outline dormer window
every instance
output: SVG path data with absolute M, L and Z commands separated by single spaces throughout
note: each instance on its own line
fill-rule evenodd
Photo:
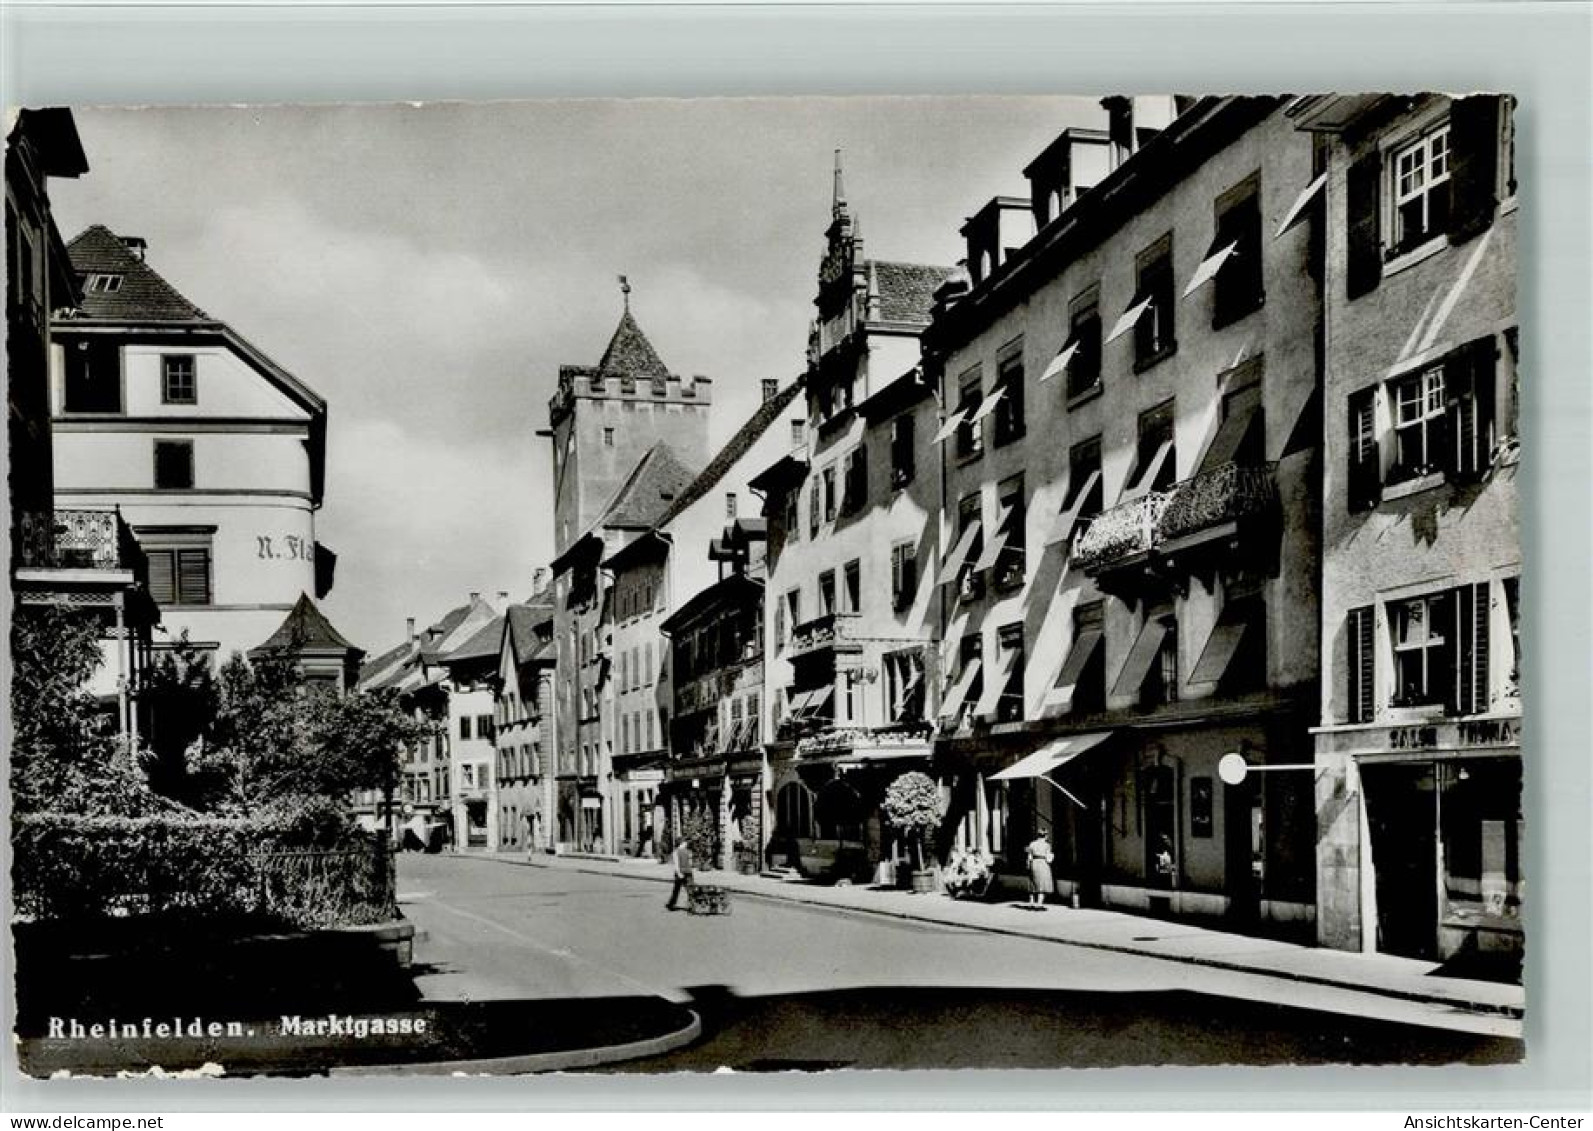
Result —
M 85 277 L 83 289 L 87 293 L 116 293 L 122 288 L 123 276 L 119 274 L 91 273 Z

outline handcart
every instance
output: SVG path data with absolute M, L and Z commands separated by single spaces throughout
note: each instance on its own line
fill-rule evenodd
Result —
M 728 892 L 721 887 L 692 883 L 688 890 L 688 912 L 694 915 L 729 915 L 731 908 Z

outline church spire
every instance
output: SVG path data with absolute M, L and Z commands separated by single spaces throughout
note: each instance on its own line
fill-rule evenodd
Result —
M 845 215 L 848 210 L 844 187 L 842 161 L 842 149 L 836 148 L 834 152 L 832 215 L 838 219 Z

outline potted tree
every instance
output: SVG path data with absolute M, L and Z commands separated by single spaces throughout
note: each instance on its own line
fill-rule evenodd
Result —
M 887 823 L 901 832 L 912 846 L 915 866 L 912 875 L 912 889 L 916 892 L 931 892 L 934 888 L 934 873 L 926 863 L 925 840 L 937 830 L 945 814 L 945 804 L 934 781 L 923 773 L 914 771 L 903 774 L 890 784 L 883 799 L 882 808 Z

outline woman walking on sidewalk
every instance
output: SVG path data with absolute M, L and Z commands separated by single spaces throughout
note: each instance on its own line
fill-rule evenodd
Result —
M 1031 887 L 1028 905 L 1037 909 L 1043 909 L 1047 897 L 1054 887 L 1051 871 L 1053 852 L 1048 840 L 1043 833 L 1038 833 L 1026 850 Z

